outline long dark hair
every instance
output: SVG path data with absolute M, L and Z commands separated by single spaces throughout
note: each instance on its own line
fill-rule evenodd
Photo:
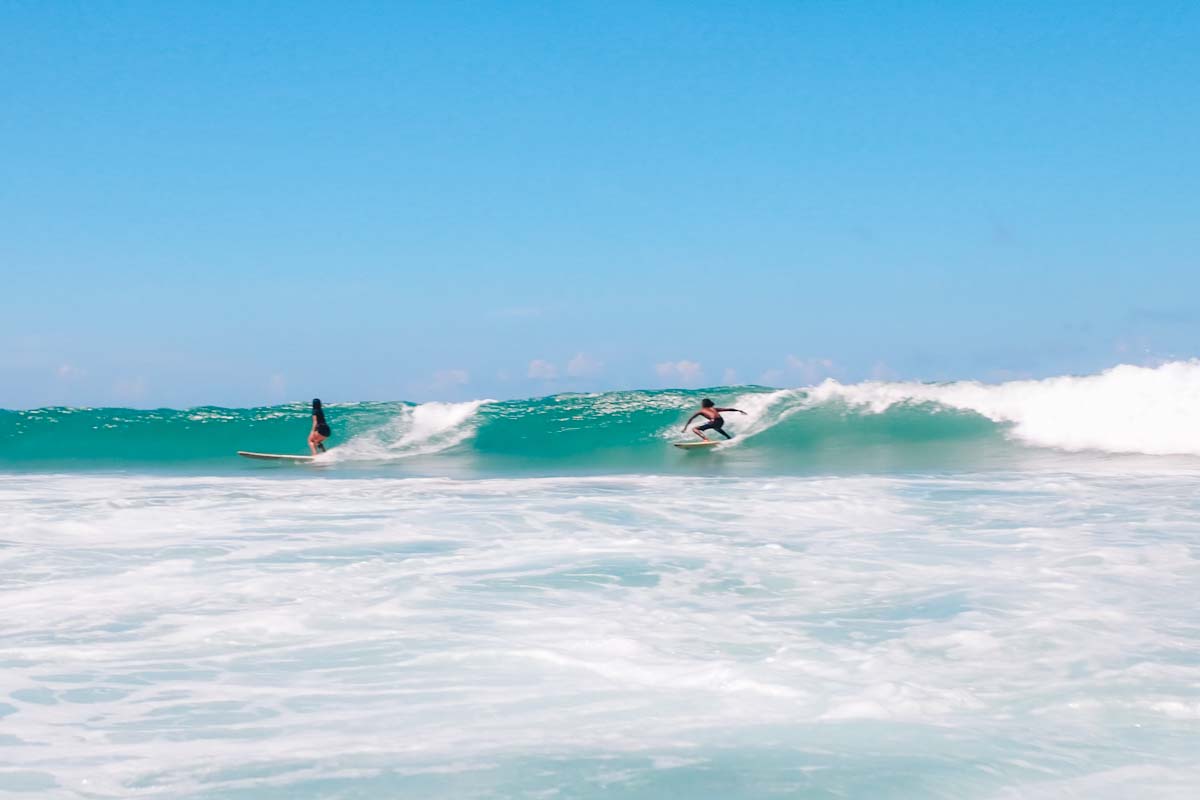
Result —
M 313 413 L 317 418 L 319 424 L 324 424 L 325 420 L 322 403 L 320 399 L 314 398 L 312 402 Z

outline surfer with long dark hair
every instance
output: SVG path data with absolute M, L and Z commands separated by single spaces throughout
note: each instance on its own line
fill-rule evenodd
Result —
M 312 399 L 312 409 L 313 427 L 307 440 L 311 451 L 314 456 L 319 452 L 325 452 L 324 441 L 330 437 L 331 430 L 326 420 L 322 404 L 320 399 Z

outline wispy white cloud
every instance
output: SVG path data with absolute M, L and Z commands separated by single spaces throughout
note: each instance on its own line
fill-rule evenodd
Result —
M 793 355 L 788 355 L 785 360 L 788 370 L 798 373 L 801 379 L 807 383 L 815 383 L 835 373 L 836 365 L 831 359 L 811 357 L 805 358 L 799 358 Z
M 762 385 L 769 386 L 778 386 L 784 381 L 785 375 L 784 370 L 775 368 L 764 371 L 760 377 L 759 381 Z
M 603 370 L 603 363 L 583 353 L 579 353 L 569 360 L 566 366 L 566 374 L 571 377 L 588 377 L 597 375 Z
M 547 361 L 540 359 L 535 359 L 529 363 L 527 371 L 527 376 L 531 378 L 545 380 L 552 380 L 556 378 L 558 374 L 557 366 Z
M 703 372 L 701 363 L 685 359 L 674 362 L 663 362 L 656 365 L 655 369 L 659 377 L 665 380 L 677 380 L 685 385 L 695 383 L 701 379 Z

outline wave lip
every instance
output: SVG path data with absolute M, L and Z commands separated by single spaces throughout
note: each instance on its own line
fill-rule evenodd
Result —
M 928 403 L 946 408 L 974 412 L 992 421 L 1009 425 L 1010 434 L 1024 443 L 1076 452 L 1090 450 L 1129 454 L 1166 455 L 1200 455 L 1200 360 L 1170 362 L 1156 367 L 1120 365 L 1094 375 L 1057 377 L 992 384 L 971 381 L 937 384 L 869 382 L 847 386 L 830 379 L 808 391 L 809 402 L 817 404 L 839 401 L 878 414 L 898 405 Z

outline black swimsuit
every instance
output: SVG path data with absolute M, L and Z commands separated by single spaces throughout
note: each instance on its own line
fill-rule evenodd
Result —
M 329 437 L 331 434 L 331 430 L 325 419 L 323 412 L 315 412 L 316 420 L 316 431 L 320 436 Z
M 729 439 L 733 437 L 723 430 L 724 421 L 722 417 L 719 415 L 703 425 L 699 426 L 696 430 L 701 431 L 710 430 L 714 430 Z

